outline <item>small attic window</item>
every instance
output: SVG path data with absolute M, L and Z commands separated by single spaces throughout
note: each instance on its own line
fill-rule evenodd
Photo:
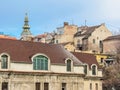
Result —
M 6 55 L 2 55 L 1 58 L 1 68 L 3 69 L 7 69 L 8 67 L 8 56 Z
M 69 58 L 67 61 L 67 71 L 71 72 L 71 60 Z
M 88 68 L 88 66 L 86 65 L 84 65 L 84 73 L 87 74 Z
M 97 68 L 96 65 L 93 65 L 92 68 L 92 75 L 96 75 L 96 74 L 97 70 L 96 72 Z

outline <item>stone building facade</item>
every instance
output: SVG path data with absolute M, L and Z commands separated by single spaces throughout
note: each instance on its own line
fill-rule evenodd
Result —
M 0 39 L 0 44 L 1 42 L 0 49 L 0 86 L 1 90 L 102 90 L 102 81 L 100 80 L 102 76 L 102 72 L 98 65 L 98 64 L 95 57 L 91 54 L 74 53 L 71 53 L 64 49 L 63 46 L 59 45 L 54 45 L 46 44 L 38 42 L 33 42 L 16 40 L 4 39 Z
M 75 25 L 69 25 L 69 23 L 68 22 L 64 22 L 64 26 L 62 27 L 57 28 L 57 33 L 56 33 L 54 42 L 55 44 L 60 43 L 73 42 L 73 39 L 74 35 L 77 31 L 77 26 Z
M 103 46 L 104 50 L 103 48 L 104 51 L 102 52 L 110 54 L 116 54 L 120 52 L 120 35 L 114 35 L 116 36 L 111 36 L 103 40 Z
M 105 24 L 103 24 L 99 25 L 90 27 L 86 26 L 80 27 L 79 26 L 78 31 L 74 36 L 74 44 L 77 49 L 81 51 L 87 51 L 97 53 L 102 53 L 103 51 L 103 40 L 108 37 L 113 35 L 112 34 L 106 27 Z

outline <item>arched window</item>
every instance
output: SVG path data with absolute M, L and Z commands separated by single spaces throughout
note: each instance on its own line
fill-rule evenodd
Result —
M 33 58 L 33 69 L 36 70 L 48 70 L 48 58 L 42 55 L 39 55 Z
M 92 67 L 92 75 L 96 75 L 96 66 L 94 64 Z
M 67 71 L 71 71 L 71 60 L 69 58 L 67 61 Z
M 1 68 L 3 69 L 7 69 L 8 67 L 8 56 L 6 55 L 2 55 L 1 58 Z

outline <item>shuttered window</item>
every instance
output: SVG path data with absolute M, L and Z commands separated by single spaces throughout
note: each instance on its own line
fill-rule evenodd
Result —
M 40 55 L 33 58 L 33 69 L 36 70 L 48 70 L 48 58 L 42 55 Z

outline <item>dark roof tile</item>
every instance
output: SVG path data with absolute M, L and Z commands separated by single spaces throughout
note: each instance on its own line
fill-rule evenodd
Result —
M 103 41 L 114 40 L 120 40 L 120 35 L 116 35 L 114 36 L 110 36 L 103 40 Z
M 8 53 L 10 55 L 11 61 L 12 62 L 17 62 L 32 63 L 31 58 L 34 55 L 39 53 L 47 55 L 50 58 L 51 62 L 51 63 L 60 64 L 65 64 L 65 59 L 68 58 L 72 59 L 75 65 L 76 64 L 81 64 L 81 63 L 76 57 L 66 50 L 64 48 L 62 45 L 45 44 L 44 43 L 36 42 L 23 41 L 17 40 L 1 39 L 0 40 L 0 54 L 3 53 Z
M 86 63 L 87 64 L 91 67 L 92 64 L 96 64 L 99 68 L 99 66 L 97 62 L 96 57 L 92 54 L 86 53 L 76 52 L 72 52 L 72 54 L 76 56 L 82 63 Z

